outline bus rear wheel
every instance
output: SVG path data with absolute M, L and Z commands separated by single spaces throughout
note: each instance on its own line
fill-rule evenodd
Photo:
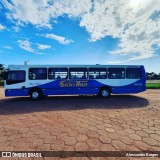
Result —
M 37 89 L 38 90 L 32 90 L 30 94 L 30 97 L 31 99 L 36 101 L 37 100 L 42 99 L 43 96 L 41 91 Z
M 110 96 L 111 92 L 109 88 L 105 87 L 104 87 L 100 89 L 99 96 L 103 98 L 108 98 Z

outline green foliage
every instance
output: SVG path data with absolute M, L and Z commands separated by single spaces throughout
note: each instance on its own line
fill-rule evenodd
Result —
M 146 86 L 147 89 L 160 89 L 160 83 L 147 83 Z
M 4 78 L 4 71 L 5 69 L 3 64 L 0 64 L 0 80 L 3 80 Z
M 4 81 L 2 80 L 0 80 L 0 86 L 4 86 Z

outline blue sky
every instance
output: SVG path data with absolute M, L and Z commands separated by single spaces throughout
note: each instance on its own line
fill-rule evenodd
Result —
M 25 3 L 21 0 L 1 0 L 0 5 L 0 63 L 7 65 L 10 64 L 23 64 L 25 60 L 30 60 L 28 64 L 141 64 L 145 66 L 146 71 L 160 73 L 160 4 L 160 0 L 123 0 L 119 1 L 115 0 L 110 1 L 106 0 L 55 0 L 27 0 Z

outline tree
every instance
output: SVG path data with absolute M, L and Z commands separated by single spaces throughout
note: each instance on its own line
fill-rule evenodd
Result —
M 149 80 L 150 73 L 148 72 L 146 72 L 146 79 Z
M 3 64 L 0 64 L 0 80 L 3 80 L 4 78 L 4 72 L 5 68 Z
M 146 72 L 146 79 L 149 80 L 160 80 L 160 73 L 158 74 L 157 74 L 153 72 L 149 73 L 150 72 Z

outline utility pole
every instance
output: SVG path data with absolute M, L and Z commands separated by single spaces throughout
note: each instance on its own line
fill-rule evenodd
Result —
M 24 61 L 24 65 L 27 65 L 30 60 L 26 60 L 28 61 Z

